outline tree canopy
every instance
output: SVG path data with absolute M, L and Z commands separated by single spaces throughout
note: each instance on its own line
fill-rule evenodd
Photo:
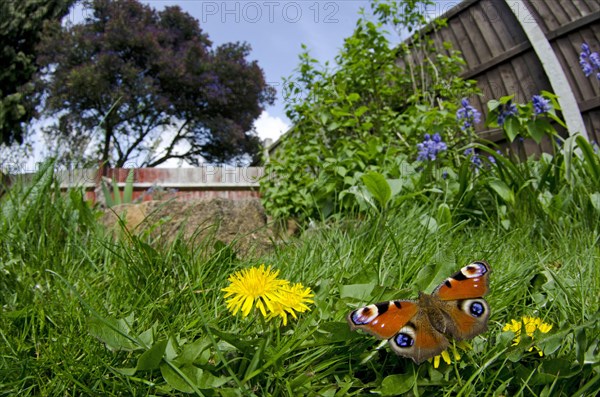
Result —
M 75 157 L 71 160 L 99 160 L 123 167 L 128 161 L 135 161 L 137 166 L 156 166 L 171 158 L 181 159 L 195 165 L 204 160 L 215 163 L 235 161 L 250 156 L 254 158 L 260 153 L 260 142 L 253 128 L 254 121 L 274 98 L 274 91 L 266 82 L 262 70 L 255 61 L 248 61 L 250 46 L 244 43 L 229 43 L 213 48 L 212 43 L 194 18 L 176 6 L 157 11 L 134 0 L 93 0 L 88 3 L 92 13 L 83 23 L 65 26 L 41 44 L 39 62 L 46 68 L 39 80 L 40 90 L 44 95 L 46 113 L 56 118 L 57 122 L 45 130 L 55 143 L 57 154 L 67 158 L 75 153 L 79 156 L 86 152 L 88 158 Z
M 0 2 L 0 63 L 2 67 L 0 71 L 0 124 L 1 142 L 8 145 L 23 142 L 24 130 L 23 126 L 35 116 L 35 102 L 32 95 L 33 91 L 32 77 L 37 70 L 35 47 L 41 40 L 46 22 L 59 21 L 65 16 L 76 0 L 22 0 L 14 1 L 6 0 Z

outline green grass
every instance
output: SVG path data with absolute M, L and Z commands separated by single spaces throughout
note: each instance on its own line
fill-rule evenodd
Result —
M 261 258 L 235 258 L 230 247 L 215 246 L 214 239 L 176 239 L 171 243 L 130 234 L 114 241 L 96 222 L 97 213 L 86 205 L 78 191 L 60 195 L 48 169 L 33 185 L 16 185 L 1 199 L 0 242 L 0 395 L 49 396 L 99 395 L 116 396 L 182 395 L 176 388 L 205 396 L 307 396 L 369 395 L 374 391 L 385 395 L 454 396 L 593 396 L 600 392 L 599 337 L 600 256 L 598 227 L 532 223 L 513 224 L 508 233 L 492 222 L 476 225 L 465 222 L 450 228 L 426 228 L 420 224 L 420 216 L 434 211 L 407 203 L 382 218 L 338 221 L 307 230 L 301 238 L 279 243 L 269 255 Z M 493 310 L 488 331 L 471 341 L 472 350 L 461 351 L 462 359 L 435 369 L 429 362 L 417 366 L 407 359 L 395 356 L 387 347 L 376 350 L 380 342 L 359 332 L 350 332 L 344 317 L 357 306 L 393 298 L 415 298 L 419 290 L 430 292 L 438 283 L 465 264 L 478 259 L 485 259 L 492 265 L 491 290 L 487 298 Z M 227 285 L 227 277 L 235 270 L 265 263 L 281 271 L 280 277 L 309 286 L 315 293 L 313 309 L 285 327 L 265 322 L 259 316 L 233 317 L 227 312 L 221 289 Z M 519 346 L 511 346 L 513 334 L 501 331 L 505 323 L 525 315 L 536 316 L 553 325 L 551 332 L 524 339 Z M 545 351 L 544 357 L 527 350 L 534 344 Z

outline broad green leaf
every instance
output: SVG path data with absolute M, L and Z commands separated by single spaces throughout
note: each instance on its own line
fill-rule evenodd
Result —
M 350 285 L 342 285 L 340 288 L 340 298 L 352 298 L 361 301 L 366 301 L 370 299 L 371 293 L 375 287 L 375 284 L 352 284 Z
M 91 335 L 97 338 L 102 342 L 110 349 L 114 351 L 124 350 L 125 351 L 133 351 L 141 348 L 138 344 L 134 342 L 134 338 L 130 334 L 131 330 L 127 322 L 123 319 L 116 320 L 112 319 L 103 319 L 95 317 L 90 317 L 88 323 L 89 331 Z
M 360 95 L 357 93 L 352 93 L 348 95 L 347 98 L 350 102 L 354 102 L 360 99 Z
M 327 125 L 327 131 L 331 132 L 339 128 L 340 126 L 341 125 L 337 122 L 332 122 L 328 124 Z
M 157 327 L 158 327 L 158 321 L 156 321 L 151 327 L 144 331 L 138 336 L 138 340 L 147 347 L 151 346 L 153 345 Z
M 195 342 L 188 343 L 182 346 L 182 350 L 176 359 L 177 363 L 186 364 L 192 364 L 202 356 L 202 361 L 207 361 L 209 353 L 209 349 L 208 349 L 211 344 L 210 340 L 201 338 L 194 341 Z
M 134 376 L 137 370 L 136 368 L 113 368 L 115 371 L 123 375 L 128 376 Z
M 427 228 L 430 232 L 436 232 L 438 228 L 438 224 L 436 220 L 431 216 L 426 214 L 422 214 L 420 218 L 420 224 Z
M 487 102 L 488 111 L 491 113 L 492 112 L 500 106 L 502 104 L 497 100 L 494 99 Z
M 547 121 L 543 119 L 539 119 L 535 120 L 531 120 L 527 121 L 526 125 L 526 129 L 530 137 L 538 144 L 540 144 L 542 140 L 548 133 L 547 127 L 551 127 Z
M 180 368 L 166 362 L 162 362 L 160 366 L 160 370 L 163 377 L 168 384 L 175 389 L 182 392 L 189 393 L 195 392 L 200 393 L 198 389 L 198 385 L 203 374 L 203 370 L 197 367 L 190 365 L 185 365 Z
M 381 386 L 379 390 L 382 396 L 398 396 L 408 392 L 414 387 L 415 381 L 418 378 L 414 376 L 412 372 L 404 374 L 389 375 L 382 380 Z
M 153 370 L 158 369 L 161 362 L 163 358 L 167 344 L 167 340 L 162 340 L 157 342 L 148 350 L 143 353 L 138 359 L 136 368 L 139 370 Z
M 505 120 L 503 127 L 507 137 L 511 143 L 512 142 L 515 141 L 514 140 L 518 135 L 520 131 L 520 124 L 518 119 L 514 116 L 508 116 Z
M 391 195 L 392 197 L 397 195 L 398 194 L 402 191 L 403 183 L 403 179 L 386 179 L 387 182 L 390 187 L 391 191 Z
M 495 191 L 505 202 L 514 206 L 515 200 L 514 192 L 508 186 L 505 182 L 499 179 L 491 179 L 488 183 L 491 189 Z
M 354 115 L 357 117 L 361 117 L 365 112 L 369 110 L 370 109 L 366 106 L 360 106 L 359 108 L 355 110 Z
M 593 207 L 599 212 L 600 212 L 600 193 L 598 192 L 594 192 L 596 193 L 592 193 L 588 196 L 590 197 L 590 201 Z
M 363 175 L 362 178 L 364 184 L 369 192 L 373 197 L 380 205 L 383 209 L 387 205 L 391 197 L 392 192 L 389 184 L 384 177 L 384 176 L 379 173 L 375 172 L 370 172 Z

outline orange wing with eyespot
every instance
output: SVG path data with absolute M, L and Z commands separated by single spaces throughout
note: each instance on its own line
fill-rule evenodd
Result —
M 370 305 L 353 311 L 348 315 L 347 319 L 351 329 L 361 329 L 370 334 L 381 339 L 390 339 L 400 331 L 400 329 L 414 317 L 418 310 L 418 305 L 414 301 L 394 300 L 393 301 L 383 302 Z
M 489 280 L 491 269 L 488 263 L 484 261 L 477 261 L 465 266 L 459 271 L 444 281 L 441 285 L 436 288 L 432 294 L 444 301 L 466 299 L 483 297 L 488 292 Z

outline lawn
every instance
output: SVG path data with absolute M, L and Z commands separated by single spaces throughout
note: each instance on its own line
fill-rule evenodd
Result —
M 213 239 L 152 239 L 150 235 L 125 233 L 116 239 L 96 222 L 99 212 L 87 204 L 77 189 L 61 195 L 48 167 L 32 184 L 15 184 L 1 199 L 0 242 L 0 337 L 0 394 L 26 396 L 90 395 L 117 396 L 180 395 L 184 392 L 207 396 L 335 396 L 371 394 L 429 396 L 595 396 L 600 392 L 599 319 L 600 274 L 597 218 L 586 223 L 514 220 L 508 231 L 496 220 L 472 222 L 467 218 L 450 226 L 423 222 L 423 215 L 433 215 L 432 206 L 407 200 L 385 213 L 317 223 L 292 240 L 278 241 L 271 253 L 255 259 L 236 256 L 235 247 L 219 244 Z M 419 291 L 431 292 L 443 280 L 473 260 L 486 260 L 492 269 L 487 300 L 492 310 L 488 330 L 466 343 L 451 344 L 449 362 L 433 360 L 417 365 L 363 332 L 351 332 L 345 319 L 349 312 L 361 306 L 385 300 L 416 298 Z M 255 306 L 245 315 L 228 311 L 223 289 L 228 287 L 231 273 L 263 264 L 278 272 L 278 279 L 302 284 L 314 293 L 306 310 L 286 317 L 265 318 Z M 522 334 L 515 345 L 515 332 L 527 316 L 548 325 Z

